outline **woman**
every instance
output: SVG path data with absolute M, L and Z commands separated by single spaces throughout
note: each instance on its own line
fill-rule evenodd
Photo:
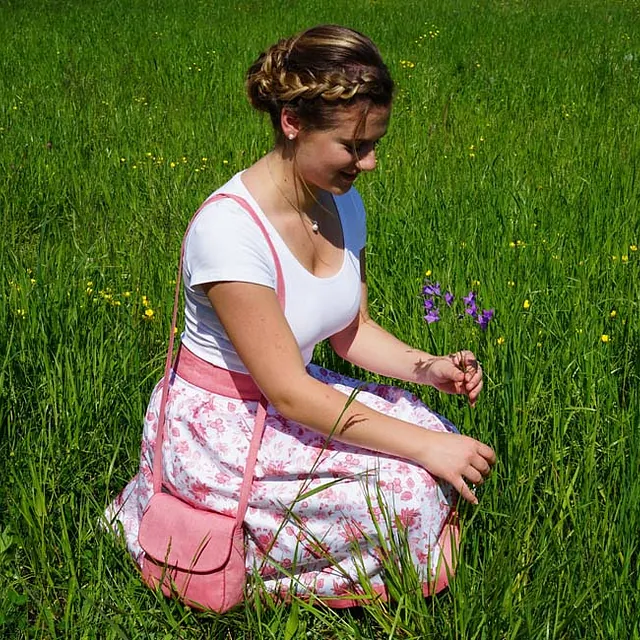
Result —
M 467 483 L 480 484 L 489 474 L 496 457 L 490 447 L 463 435 L 411 395 L 396 388 L 362 383 L 309 364 L 315 344 L 327 338 L 337 354 L 356 365 L 385 376 L 432 386 L 444 392 L 465 394 L 473 406 L 482 388 L 482 370 L 470 351 L 439 357 L 408 347 L 376 324 L 369 316 L 364 254 L 366 213 L 353 184 L 360 172 L 375 169 L 375 146 L 387 131 L 394 85 L 376 47 L 366 37 L 342 26 L 318 26 L 280 42 L 261 54 L 247 73 L 247 89 L 253 107 L 270 114 L 275 134 L 275 149 L 218 190 L 244 198 L 263 221 L 283 269 L 286 303 L 284 313 L 277 298 L 274 259 L 259 227 L 235 201 L 225 198 L 203 207 L 189 231 L 184 249 L 185 325 L 181 350 L 205 373 L 210 366 L 250 375 L 270 403 L 246 516 L 247 571 L 258 571 L 268 590 L 319 596 L 335 606 L 348 604 L 364 572 L 375 590 L 384 595 L 378 543 L 393 533 L 385 529 L 383 514 L 391 512 L 390 527 L 402 527 L 427 594 L 445 586 L 454 529 L 449 525 L 458 494 L 474 504 L 478 501 Z M 206 509 L 235 513 L 257 402 L 240 401 L 194 386 L 177 375 L 172 380 L 166 415 L 171 454 L 163 458 L 165 479 L 181 497 Z M 150 478 L 161 385 L 153 393 L 145 421 L 140 471 L 110 508 L 121 522 L 132 554 L 139 560 L 138 523 L 152 492 Z M 345 402 L 354 389 L 359 389 L 352 403 Z

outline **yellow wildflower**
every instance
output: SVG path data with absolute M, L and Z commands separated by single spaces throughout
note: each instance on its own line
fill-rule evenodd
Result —
M 617 312 L 614 308 L 610 313 L 610 318 L 614 319 L 617 315 Z
M 530 301 L 527 299 L 525 299 L 523 303 L 523 307 L 526 311 L 527 310 L 530 308 Z
M 607 334 L 602 334 L 601 337 L 601 341 L 604 343 L 608 343 L 610 340 L 610 336 Z
M 430 269 L 426 271 L 425 272 L 425 276 L 428 277 L 432 275 L 432 271 Z
M 626 254 L 625 254 L 621 256 L 621 262 L 623 263 L 627 263 L 629 259 L 628 255 Z
M 146 319 L 151 320 L 154 316 L 154 310 L 150 308 L 147 308 L 144 313 L 145 320 Z
M 633 244 L 628 248 L 633 252 L 636 252 L 638 249 L 637 245 Z
M 496 342 L 497 342 L 498 345 L 503 345 L 505 342 L 505 338 L 501 336 L 499 337 L 498 337 Z

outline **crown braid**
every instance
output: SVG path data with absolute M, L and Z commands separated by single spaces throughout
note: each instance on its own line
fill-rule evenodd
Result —
M 378 51 L 370 40 L 357 32 L 341 27 L 328 25 L 314 28 L 278 42 L 260 55 L 247 73 L 247 88 L 251 102 L 256 109 L 269 112 L 275 129 L 278 133 L 280 129 L 279 121 L 281 110 L 286 107 L 297 113 L 309 127 L 324 128 L 330 126 L 333 118 L 331 112 L 332 105 L 341 104 L 345 105 L 359 99 L 369 99 L 376 104 L 390 105 L 393 89 L 393 83 Z

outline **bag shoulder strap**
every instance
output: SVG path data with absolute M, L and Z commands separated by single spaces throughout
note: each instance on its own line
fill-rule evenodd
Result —
M 189 232 L 197 217 L 204 208 L 215 201 L 227 198 L 236 202 L 250 215 L 261 231 L 273 256 L 276 272 L 276 292 L 281 308 L 285 311 L 285 287 L 281 264 L 271 239 L 262 221 L 253 208 L 245 199 L 234 194 L 219 193 L 208 198 L 195 213 L 188 225 L 182 240 L 179 266 L 177 274 L 171 325 L 167 355 L 165 362 L 162 392 L 154 452 L 153 477 L 153 494 L 161 492 L 163 475 L 162 454 L 166 416 L 166 409 L 171 371 L 180 288 L 186 243 Z M 247 457 L 236 518 L 236 526 L 241 526 L 244 520 L 258 452 L 263 432 L 268 402 L 263 394 L 259 402 L 252 438 Z

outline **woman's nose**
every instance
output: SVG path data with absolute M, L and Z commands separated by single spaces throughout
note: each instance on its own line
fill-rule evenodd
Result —
M 360 157 L 357 163 L 358 169 L 362 171 L 371 171 L 375 169 L 376 165 L 376 158 L 374 149 L 370 149 L 366 154 Z

